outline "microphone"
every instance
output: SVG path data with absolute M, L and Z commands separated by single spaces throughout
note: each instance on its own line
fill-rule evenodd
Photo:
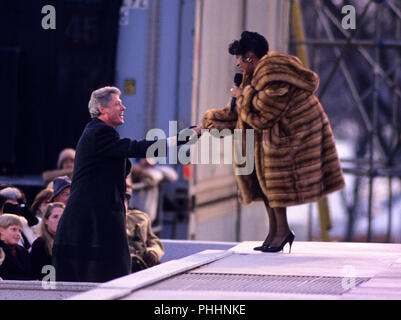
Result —
M 234 79 L 234 83 L 236 86 L 240 86 L 241 83 L 243 78 L 243 74 L 241 73 L 236 73 Z M 233 111 L 235 107 L 236 99 L 235 97 L 232 97 L 230 108 L 230 111 Z

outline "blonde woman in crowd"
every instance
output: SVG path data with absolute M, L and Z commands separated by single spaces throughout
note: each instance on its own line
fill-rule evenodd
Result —
M 42 218 L 41 226 L 40 231 L 40 236 L 36 239 L 32 245 L 31 255 L 32 267 L 35 279 L 41 280 L 43 276 L 42 271 L 43 266 L 52 265 L 52 251 L 54 239 L 59 221 L 63 213 L 65 207 L 64 203 L 58 202 L 48 204 L 45 212 Z

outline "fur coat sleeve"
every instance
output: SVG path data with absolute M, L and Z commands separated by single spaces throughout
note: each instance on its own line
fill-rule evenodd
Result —
M 237 122 L 238 116 L 236 111 L 231 111 L 229 105 L 227 105 L 222 109 L 210 109 L 206 111 L 204 115 L 202 120 L 202 124 L 204 128 L 209 130 L 216 129 L 220 131 L 224 129 L 234 130 Z

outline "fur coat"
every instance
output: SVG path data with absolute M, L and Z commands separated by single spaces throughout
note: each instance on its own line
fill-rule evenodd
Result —
M 315 94 L 319 84 L 319 78 L 314 72 L 305 68 L 297 57 L 277 52 L 269 52 L 258 63 L 252 75 L 244 75 L 242 84 L 243 92 L 237 100 L 235 110 L 231 112 L 228 105 L 223 109 L 213 109 L 206 111 L 202 121 L 204 127 L 208 129 L 254 129 L 254 153 L 255 169 L 250 175 L 236 175 L 239 191 L 239 200 L 246 205 L 255 200 L 262 200 L 262 193 L 266 196 L 271 207 L 285 207 L 317 201 L 332 192 L 342 189 L 345 185 L 332 131 L 328 118 Z M 242 154 L 245 155 L 245 135 L 242 134 Z M 240 167 L 234 160 L 234 167 Z

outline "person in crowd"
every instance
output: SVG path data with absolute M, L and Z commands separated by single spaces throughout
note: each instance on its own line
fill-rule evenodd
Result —
M 153 159 L 144 158 L 138 160 L 138 166 L 133 165 L 131 171 L 131 178 L 133 183 L 144 182 L 146 186 L 138 191 L 134 192 L 135 196 L 135 203 L 134 207 L 147 213 L 151 219 L 152 223 L 156 219 L 158 206 L 159 206 L 160 190 L 161 183 L 171 183 L 178 180 L 178 174 L 172 167 L 165 165 L 157 165 Z
M 33 274 L 35 279 L 40 280 L 43 278 L 42 268 L 47 265 L 52 265 L 52 252 L 55 234 L 56 234 L 58 223 L 63 213 L 65 206 L 65 204 L 61 202 L 55 202 L 47 205 L 46 210 L 43 216 L 40 231 L 41 231 L 40 235 L 34 242 L 30 253 L 31 257 L 32 267 Z
M 24 246 L 28 250 L 30 249 L 33 242 L 37 237 L 34 232 L 33 228 L 37 226 L 40 220 L 34 215 L 26 204 L 26 199 L 25 195 L 22 190 L 16 187 L 11 186 L 0 190 L 0 215 L 6 213 L 15 214 L 21 217 L 22 225 L 23 223 L 22 236 L 20 239 L 20 245 Z
M 52 202 L 61 202 L 65 204 L 67 204 L 68 199 L 69 199 L 71 188 L 71 181 L 69 177 L 68 176 L 64 176 L 62 177 L 58 177 L 54 179 L 53 184 L 53 194 L 50 200 Z
M 253 129 L 255 145 L 254 153 L 255 169 L 249 175 L 236 175 L 239 188 L 240 201 L 245 204 L 255 201 L 264 201 L 269 219 L 269 232 L 263 244 L 255 249 L 265 252 L 274 252 L 281 251 L 287 243 L 291 246 L 295 236 L 288 225 L 286 207 L 317 201 L 330 193 L 344 188 L 345 184 L 330 124 L 328 118 L 315 94 L 319 83 L 319 78 L 317 74 L 303 66 L 298 58 L 284 53 L 270 52 L 267 40 L 261 35 L 255 32 L 244 31 L 239 39 L 229 44 L 229 53 L 236 56 L 237 66 L 243 73 L 242 83 L 239 87 L 235 85 L 231 87 L 231 96 L 237 100 L 232 111 L 229 104 L 223 109 L 212 109 L 205 112 L 202 122 L 204 128 L 221 130 L 226 129 Z M 242 147 L 246 146 L 245 134 L 243 134 Z M 240 164 L 234 163 L 235 168 L 241 168 Z M 239 150 L 243 155 L 245 150 Z
M 34 226 L 32 226 L 32 228 L 34 232 L 37 237 L 40 235 L 40 229 L 42 218 L 47 206 L 50 202 L 53 195 L 53 189 L 45 188 L 40 191 L 35 197 L 33 202 L 30 208 L 31 212 L 38 218 L 39 222 L 39 223 Z
M 2 250 L 2 254 L 4 257 L 3 261 L 0 265 L 0 277 L 4 280 L 32 280 L 33 278 L 31 263 L 28 251 L 22 246 L 18 244 L 21 238 L 21 234 L 23 226 L 21 219 L 18 215 L 12 214 L 2 214 L 0 217 L 0 247 Z
M 137 183 L 143 183 L 148 187 L 152 187 L 156 185 L 157 183 L 154 179 L 154 178 L 144 167 L 139 165 L 139 161 L 138 164 L 132 164 L 130 176 L 134 184 Z
M 125 180 L 131 169 L 131 164 L 128 158 L 146 157 L 148 148 L 154 144 L 166 147 L 172 139 L 152 141 L 120 138 L 116 128 L 124 123 L 124 112 L 126 108 L 120 99 L 121 91 L 115 87 L 104 87 L 92 92 L 88 107 L 92 119 L 85 128 L 77 144 L 70 198 L 60 220 L 54 243 L 52 259 L 56 272 L 56 281 L 101 282 L 105 282 L 129 274 L 131 270 L 131 261 L 126 232 L 126 218 L 124 200 L 126 189 Z M 156 147 L 154 157 L 159 155 Z M 199 133 L 202 128 L 199 128 L 193 132 Z M 177 137 L 174 137 L 177 144 Z
M 45 188 L 44 188 L 36 195 L 30 209 L 31 209 L 31 212 L 35 214 L 38 219 L 42 218 L 47 206 L 51 201 L 53 194 L 53 189 Z
M 73 174 L 75 155 L 75 150 L 71 148 L 66 148 L 60 152 L 57 162 L 57 169 L 53 170 L 50 170 L 43 172 L 42 176 L 44 181 L 46 185 L 48 185 L 56 178 L 62 176 L 68 176 L 71 180 Z
M 158 237 L 152 232 L 152 224 L 149 215 L 142 211 L 135 209 L 129 208 L 129 202 L 131 198 L 132 192 L 130 177 L 127 177 L 127 187 L 125 195 L 126 219 L 126 225 L 131 261 L 131 271 L 136 272 L 151 267 L 160 263 L 160 260 L 164 254 L 164 249 L 162 244 Z
M 1 266 L 5 258 L 5 254 L 3 249 L 0 247 L 0 266 Z M 0 281 L 3 280 L 0 276 Z

